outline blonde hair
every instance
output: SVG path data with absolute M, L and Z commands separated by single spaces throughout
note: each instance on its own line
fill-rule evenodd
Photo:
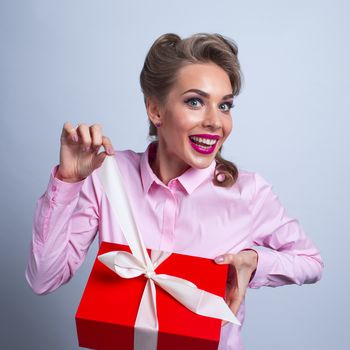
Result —
M 238 51 L 237 45 L 234 41 L 219 34 L 198 33 L 184 39 L 173 33 L 167 33 L 159 37 L 152 45 L 146 57 L 140 76 L 140 83 L 144 98 L 146 104 L 146 97 L 152 97 L 156 99 L 158 103 L 165 104 L 168 95 L 177 78 L 177 74 L 184 65 L 191 63 L 200 63 L 213 62 L 223 69 L 228 75 L 231 83 L 233 96 L 237 96 L 240 92 L 242 80 L 242 75 L 239 62 L 237 57 Z M 231 162 L 221 157 L 222 145 L 215 157 L 216 165 L 213 181 L 214 185 L 222 187 L 230 187 L 235 183 L 238 177 L 238 168 Z M 149 121 L 149 137 L 157 138 L 157 129 L 151 121 Z M 225 180 L 220 181 L 223 175 Z

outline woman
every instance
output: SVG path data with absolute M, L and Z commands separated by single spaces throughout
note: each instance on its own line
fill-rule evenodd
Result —
M 232 163 L 222 158 L 220 152 L 232 129 L 231 110 L 234 96 L 239 94 L 241 83 L 240 66 L 237 57 L 237 47 L 233 41 L 220 35 L 199 33 L 183 40 L 175 34 L 164 34 L 156 40 L 148 53 L 140 76 L 140 80 L 150 125 L 149 136 L 155 137 L 143 154 L 128 150 L 115 152 L 109 138 L 103 135 L 101 127 L 97 124 L 90 126 L 82 124 L 75 128 L 68 122 L 64 124 L 61 137 L 60 164 L 53 168 L 47 190 L 38 200 L 33 230 L 33 237 L 26 274 L 28 282 L 34 291 L 39 294 L 51 292 L 70 279 L 83 261 L 89 247 L 98 231 L 100 240 L 126 244 L 122 233 L 104 193 L 95 171 L 103 162 L 106 155 L 115 155 L 117 160 L 139 229 L 148 248 L 213 258 L 219 264 L 230 264 L 226 301 L 243 325 L 244 315 L 244 299 L 247 287 L 276 286 L 291 284 L 315 283 L 321 278 L 323 262 L 317 249 L 306 235 L 296 219 L 289 218 L 271 186 L 260 174 L 240 170 Z M 241 349 L 240 328 L 232 324 L 224 324 L 221 332 L 220 349 Z M 252 249 L 254 245 L 270 248 L 262 250 Z M 99 153 L 101 145 L 105 150 Z

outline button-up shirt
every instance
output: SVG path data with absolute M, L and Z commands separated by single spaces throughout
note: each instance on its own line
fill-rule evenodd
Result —
M 157 141 L 149 144 L 145 152 L 139 153 L 129 150 L 116 151 L 115 156 L 132 209 L 137 226 L 147 248 L 210 258 L 214 258 L 225 253 L 237 253 L 244 249 L 255 249 L 258 254 L 258 266 L 249 284 L 249 288 L 259 288 L 263 286 L 275 287 L 290 284 L 314 283 L 320 279 L 324 265 L 318 250 L 305 233 L 297 220 L 289 216 L 269 184 L 260 174 L 239 169 L 239 175 L 235 184 L 230 187 L 215 186 L 212 181 L 216 164 L 214 160 L 207 169 L 190 168 L 166 185 L 152 171 L 150 164 L 157 152 Z M 90 246 L 97 234 L 99 242 L 104 241 L 126 244 L 123 234 L 95 171 L 85 179 L 76 183 L 67 183 L 54 177 L 59 165 L 55 165 L 52 169 L 47 189 L 37 202 L 30 251 L 26 273 L 26 279 L 36 294 L 50 293 L 68 281 L 83 262 Z M 240 333 L 241 327 L 228 323 L 222 327 L 219 349 L 243 349 Z M 244 299 L 236 315 L 243 326 L 245 311 Z

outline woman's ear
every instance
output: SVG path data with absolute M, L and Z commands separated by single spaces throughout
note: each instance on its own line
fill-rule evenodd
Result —
M 160 114 L 160 110 L 159 105 L 155 100 L 149 97 L 147 97 L 146 100 L 146 108 L 148 116 L 151 121 L 154 125 L 161 124 L 162 122 Z

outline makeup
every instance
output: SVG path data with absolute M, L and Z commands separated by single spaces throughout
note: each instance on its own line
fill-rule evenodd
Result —
M 203 139 L 197 137 L 193 138 L 193 136 L 188 138 L 190 139 L 189 140 L 191 145 L 193 149 L 200 153 L 205 154 L 211 154 L 215 149 L 216 145 L 218 142 L 218 140 L 210 140 L 212 144 L 206 144 L 203 142 L 202 141 Z M 203 140 L 208 140 L 209 142 L 209 139 L 205 139 Z

